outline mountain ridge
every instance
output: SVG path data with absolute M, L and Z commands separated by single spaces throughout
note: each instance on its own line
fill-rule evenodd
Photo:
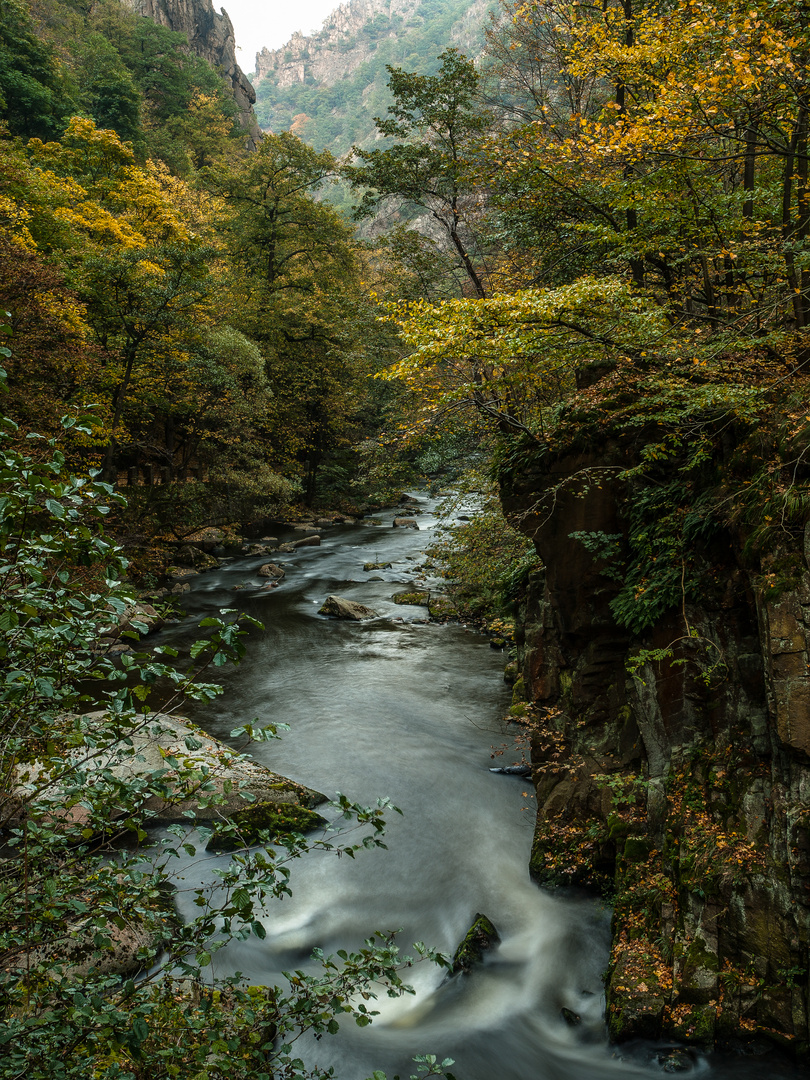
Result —
M 306 36 L 297 31 L 279 50 L 262 49 L 256 56 L 256 70 L 252 76 L 256 91 L 256 116 L 264 131 L 291 130 L 319 150 L 326 148 L 341 157 L 355 144 L 365 145 L 377 137 L 372 116 L 385 114 L 389 101 L 387 64 L 430 75 L 438 67 L 436 57 L 450 46 L 475 56 L 483 45 L 483 27 L 493 0 L 350 0 L 340 5 L 327 17 L 320 31 Z

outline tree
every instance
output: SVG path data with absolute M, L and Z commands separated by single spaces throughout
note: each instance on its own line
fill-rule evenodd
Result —
M 256 152 L 230 170 L 209 170 L 206 181 L 221 204 L 220 227 L 230 258 L 229 277 L 235 325 L 260 346 L 266 358 L 268 386 L 272 392 L 265 437 L 276 461 L 283 469 L 302 472 L 305 496 L 309 504 L 315 498 L 318 472 L 325 458 L 345 441 L 359 386 L 366 376 L 357 360 L 364 348 L 362 337 L 374 320 L 366 316 L 372 306 L 360 282 L 361 253 L 350 228 L 326 201 L 314 198 L 321 185 L 335 173 L 336 163 L 328 152 L 317 153 L 290 133 L 264 137 Z
M 223 802 L 208 772 L 169 755 L 163 768 L 135 775 L 98 762 L 132 762 L 139 737 L 184 700 L 208 700 L 221 689 L 165 662 L 165 652 L 125 654 L 118 663 L 99 647 L 99 630 L 132 610 L 133 597 L 122 583 L 126 562 L 98 525 L 116 497 L 108 484 L 68 475 L 57 439 L 51 439 L 37 452 L 0 451 L 0 716 L 0 820 L 10 853 L 0 867 L 0 1076 L 5 1080 L 84 1080 L 87 1076 L 160 1080 L 201 1073 L 231 1080 L 310 1075 L 293 1055 L 294 1040 L 303 1032 L 334 1033 L 345 1015 L 366 1026 L 375 1014 L 368 1004 L 381 984 L 391 996 L 409 991 L 399 975 L 404 959 L 391 939 L 372 940 L 339 960 L 322 956 L 322 975 L 293 974 L 290 989 L 246 988 L 235 979 L 201 981 L 215 951 L 230 938 L 263 937 L 261 899 L 289 891 L 289 862 L 314 846 L 354 855 L 359 848 L 381 845 L 384 803 L 367 810 L 340 799 L 339 807 L 346 820 L 355 819 L 368 834 L 359 841 L 308 840 L 299 832 L 258 831 L 258 847 L 247 849 L 237 827 L 222 826 L 236 848 L 230 866 L 221 872 L 214 894 L 202 887 L 196 893 L 197 916 L 182 926 L 170 913 L 171 863 L 182 847 L 193 855 L 184 827 L 173 827 L 170 842 L 146 849 L 149 799 L 163 806 L 193 791 L 201 807 Z M 238 659 L 244 648 L 238 621 L 228 613 L 205 624 L 209 635 L 190 650 L 207 667 Z M 148 931 L 136 957 L 146 972 L 162 953 L 163 966 L 137 981 L 111 964 L 119 931 L 134 925 Z M 103 704 L 103 724 L 86 713 L 97 700 Z M 0 438 L 5 445 L 14 425 L 3 419 Z M 136 841 L 134 855 L 119 847 L 126 836 Z M 80 960 L 65 947 L 70 941 L 81 944 Z M 64 422 L 67 429 L 87 426 L 74 416 Z M 272 738 L 273 728 L 247 733 Z M 156 687 L 172 687 L 167 700 Z
M 54 49 L 38 37 L 28 9 L 18 0 L 4 0 L 0 7 L 0 109 L 12 132 L 27 137 L 53 137 L 60 133 L 67 118 L 76 107 L 76 101 L 61 69 Z
M 469 178 L 469 160 L 486 128 L 487 118 L 476 101 L 479 77 L 472 63 L 453 48 L 440 54 L 441 68 L 436 76 L 422 76 L 389 66 L 389 86 L 395 98 L 387 119 L 374 118 L 379 134 L 398 140 L 395 145 L 383 149 L 365 150 L 353 146 L 353 155 L 363 164 L 348 166 L 345 172 L 353 187 L 364 192 L 356 213 L 359 218 L 371 216 L 383 202 L 394 199 L 408 207 L 426 210 L 448 241 L 475 296 L 484 297 L 486 273 L 483 257 L 476 241 L 475 223 L 480 201 Z

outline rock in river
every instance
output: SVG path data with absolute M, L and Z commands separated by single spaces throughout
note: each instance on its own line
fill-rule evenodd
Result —
M 279 580 L 285 576 L 285 570 L 277 564 L 272 563 L 268 563 L 261 566 L 257 572 L 258 576 L 269 577 Z
M 319 610 L 319 613 L 339 618 L 359 621 L 375 617 L 378 613 L 365 605 L 334 595 L 329 595 Z

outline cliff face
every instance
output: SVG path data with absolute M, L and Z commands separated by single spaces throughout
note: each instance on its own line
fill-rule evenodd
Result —
M 502 476 L 503 503 L 512 521 L 533 539 L 546 569 L 529 583 L 519 616 L 519 661 L 534 724 L 533 775 L 539 808 L 531 871 L 541 883 L 585 885 L 602 889 L 614 902 L 614 940 L 608 986 L 608 1021 L 613 1038 L 672 1037 L 708 1046 L 761 1048 L 768 1039 L 804 1052 L 808 1042 L 808 968 L 810 953 L 810 551 L 795 541 L 755 574 L 743 558 L 742 541 L 729 529 L 708 537 L 699 553 L 705 587 L 635 634 L 619 625 L 610 605 L 620 590 L 618 567 L 626 560 L 634 484 L 617 474 L 634 462 L 634 446 L 617 442 L 593 451 L 532 452 Z
M 372 117 L 384 114 L 390 101 L 387 65 L 425 73 L 437 68 L 437 57 L 449 47 L 456 47 L 467 55 L 477 56 L 483 43 L 483 25 L 494 0 L 361 0 L 350 0 L 336 8 L 318 33 L 307 36 L 297 33 L 280 50 L 263 49 L 256 57 L 257 114 L 263 128 L 275 131 L 291 130 L 319 149 L 327 147 L 339 157 L 348 152 L 353 144 L 368 145 L 378 138 Z
M 369 58 L 376 47 L 374 37 L 364 37 L 358 40 L 357 36 L 376 19 L 386 36 L 395 36 L 392 20 L 407 20 L 420 6 L 421 0 L 352 0 L 339 6 L 325 21 L 321 31 L 309 37 L 296 32 L 284 47 L 276 50 L 262 49 L 256 56 L 255 82 L 257 86 L 267 77 L 274 76 L 278 87 L 282 89 L 305 81 L 309 77 L 320 85 L 331 86 L 354 71 Z
M 255 91 L 236 61 L 236 43 L 232 24 L 224 8 L 219 15 L 214 10 L 212 0 L 123 0 L 135 11 L 172 31 L 185 34 L 192 52 L 204 59 L 220 71 L 227 84 L 231 89 L 239 110 L 239 120 L 254 141 L 260 137 L 260 130 L 252 107 L 256 99 Z

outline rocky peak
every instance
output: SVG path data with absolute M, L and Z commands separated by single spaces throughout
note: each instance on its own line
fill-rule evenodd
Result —
M 257 54 L 254 80 L 257 86 L 266 78 L 273 77 L 276 88 L 281 89 L 310 80 L 319 85 L 330 86 L 347 77 L 369 59 L 381 38 L 394 38 L 409 21 L 419 18 L 423 0 L 349 0 L 336 8 L 326 20 L 318 33 L 308 36 L 296 32 L 282 48 L 274 50 L 264 48 Z M 464 50 L 479 30 L 491 0 L 470 0 L 469 9 L 450 35 L 447 45 L 455 45 Z
M 237 63 L 235 35 L 231 21 L 223 8 L 219 14 L 215 12 L 212 0 L 122 0 L 134 11 L 173 31 L 186 35 L 191 51 L 221 71 L 224 80 L 231 90 L 238 107 L 240 122 L 254 141 L 260 137 L 260 130 L 252 107 L 256 99 L 254 88 Z

